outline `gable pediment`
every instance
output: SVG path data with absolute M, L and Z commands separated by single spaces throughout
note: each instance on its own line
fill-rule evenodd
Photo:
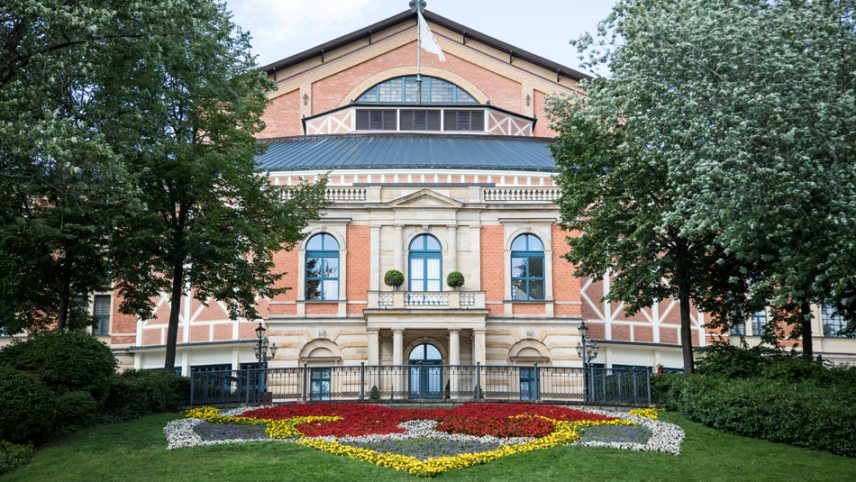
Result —
M 424 189 L 399 198 L 389 202 L 389 207 L 425 208 L 461 208 L 464 204 L 447 196 L 438 193 L 429 189 Z

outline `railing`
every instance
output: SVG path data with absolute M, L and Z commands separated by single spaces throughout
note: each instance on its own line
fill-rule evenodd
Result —
M 369 291 L 368 309 L 485 309 L 485 297 L 484 292 L 474 291 L 415 292 L 401 291 Z
M 362 187 L 328 187 L 325 191 L 325 199 L 334 202 L 359 202 L 366 201 L 367 197 L 367 189 Z M 293 193 L 290 188 L 286 188 L 282 192 L 283 199 L 288 200 L 292 199 Z
M 326 189 L 326 199 L 330 201 L 344 202 L 353 201 L 366 201 L 366 188 L 358 187 L 331 187 Z
M 525 188 L 510 187 L 508 188 L 483 188 L 484 201 L 538 202 L 555 202 L 560 196 L 560 190 L 557 188 L 537 188 L 539 187 Z
M 616 370 L 594 367 L 587 369 L 570 367 L 451 365 L 424 364 L 408 365 L 310 366 L 197 373 L 191 375 L 191 405 L 253 404 L 316 401 L 359 401 L 432 400 L 465 401 L 469 400 L 579 402 L 637 405 L 651 405 L 651 372 L 646 370 Z

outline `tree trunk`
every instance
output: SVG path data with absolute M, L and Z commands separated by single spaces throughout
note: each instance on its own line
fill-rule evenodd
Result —
M 64 331 L 68 325 L 68 320 L 70 308 L 70 277 L 67 273 L 67 270 L 63 269 L 60 282 L 61 283 L 60 290 L 60 304 L 57 316 L 57 320 L 56 331 Z
M 689 288 L 688 283 L 683 283 L 679 288 L 680 317 L 681 319 L 681 341 L 684 367 L 685 373 L 690 374 L 694 373 L 693 343 L 692 336 L 690 310 Z
M 803 355 L 806 359 L 811 360 L 813 359 L 813 347 L 811 321 L 812 317 L 810 304 L 806 301 L 803 301 L 800 306 L 801 323 L 800 324 L 801 336 L 803 344 Z
M 184 278 L 184 267 L 183 262 L 179 261 L 173 266 L 172 289 L 170 298 L 171 306 L 167 334 L 164 370 L 169 373 L 173 373 L 174 371 L 176 354 L 177 336 Z

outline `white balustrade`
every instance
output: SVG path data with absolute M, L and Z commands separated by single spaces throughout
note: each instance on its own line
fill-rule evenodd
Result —
M 559 188 L 534 188 L 524 187 L 496 188 L 490 187 L 484 189 L 484 201 L 529 202 L 555 202 L 561 195 Z
M 405 294 L 405 307 L 444 307 L 449 305 L 449 293 L 443 292 L 409 292 Z
M 476 302 L 476 292 L 461 292 L 459 296 L 460 296 L 460 306 L 469 308 L 475 306 Z

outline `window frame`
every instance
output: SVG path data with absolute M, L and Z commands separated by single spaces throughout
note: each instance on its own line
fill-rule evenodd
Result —
M 425 75 L 421 76 L 423 86 L 421 99 L 412 98 L 408 101 L 408 85 L 415 83 L 417 75 L 405 75 L 387 79 L 377 83 L 356 97 L 355 104 L 409 104 L 416 105 L 433 104 L 437 105 L 448 104 L 473 106 L 479 104 L 475 97 L 467 91 L 453 82 L 437 77 Z M 452 86 L 451 100 L 436 101 L 432 100 L 435 82 L 438 89 Z M 386 85 L 392 86 L 396 83 L 400 83 L 400 86 L 395 86 L 393 90 L 400 93 L 400 97 L 396 99 L 381 99 L 381 87 Z
M 533 233 L 520 233 L 512 239 L 511 243 L 512 249 L 510 254 L 510 258 L 511 300 L 514 302 L 528 302 L 526 301 L 541 302 L 546 301 L 547 296 L 546 281 L 546 265 L 545 246 L 543 240 L 538 236 Z M 515 276 L 514 269 L 516 258 L 525 259 L 526 269 L 525 276 Z M 531 276 L 531 272 L 530 263 L 532 259 L 541 259 L 541 276 Z M 525 299 L 515 297 L 515 281 L 525 281 Z M 541 297 L 537 298 L 533 297 L 531 293 L 531 281 L 541 281 Z M 525 250 L 514 250 L 513 246 L 521 237 L 525 237 Z M 529 242 L 530 238 L 537 239 L 541 246 L 541 250 L 536 250 L 530 249 Z
M 423 292 L 443 292 L 443 267 L 442 244 L 436 236 L 428 233 L 420 233 L 413 237 L 408 246 L 408 261 L 407 265 L 408 279 L 408 291 Z M 413 260 L 421 260 L 422 264 L 422 271 L 423 275 L 421 279 L 423 286 L 423 290 L 413 290 L 413 270 L 411 269 Z M 439 266 L 438 278 L 428 278 L 428 262 L 435 259 L 438 260 Z M 428 240 L 429 238 L 434 240 L 440 248 L 433 250 L 427 249 Z M 432 281 L 438 281 L 439 290 L 428 290 L 428 283 Z M 414 245 L 419 240 L 424 240 L 423 244 L 423 248 L 414 249 Z
M 821 326 L 824 337 L 837 338 L 854 338 L 854 335 L 843 335 L 837 333 L 846 328 L 848 324 L 843 315 L 837 313 L 834 306 L 829 304 L 823 304 L 821 307 Z M 826 328 L 830 328 L 829 332 Z
M 93 318 L 98 319 L 98 324 L 93 327 L 92 333 L 96 336 L 109 336 L 111 331 L 112 311 L 112 295 L 102 294 L 93 296 L 92 313 Z M 106 313 L 99 314 L 98 312 L 99 300 L 103 300 L 106 299 Z
M 307 301 L 340 301 L 341 297 L 341 259 L 340 252 L 341 246 L 338 240 L 332 234 L 325 232 L 318 232 L 307 238 L 306 245 L 307 248 L 304 253 L 304 267 L 303 271 L 304 283 L 304 299 Z M 314 258 L 320 259 L 322 264 L 319 270 L 320 276 L 309 276 L 308 260 Z M 325 269 L 328 259 L 336 259 L 337 266 L 336 271 L 336 276 L 329 276 L 325 275 Z M 336 297 L 331 299 L 326 298 L 325 282 L 335 281 L 336 285 Z M 310 297 L 310 282 L 319 281 L 319 287 L 318 292 L 321 297 Z M 321 238 L 321 250 L 309 249 L 309 246 L 313 239 L 320 236 Z M 327 249 L 325 239 L 332 240 L 335 244 L 335 249 Z

